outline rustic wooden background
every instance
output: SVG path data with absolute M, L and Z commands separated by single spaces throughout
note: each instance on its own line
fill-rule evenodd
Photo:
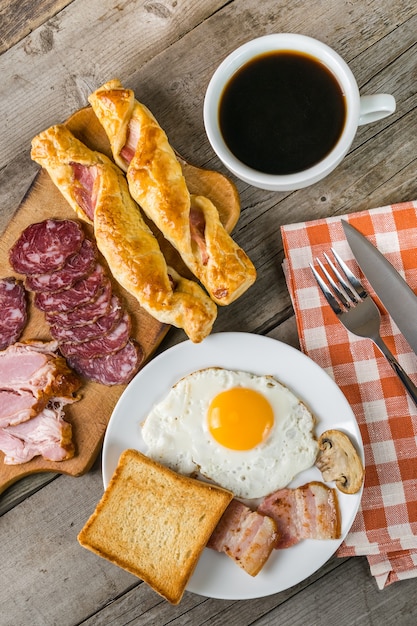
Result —
M 335 48 L 351 65 L 363 94 L 386 91 L 397 97 L 397 113 L 376 124 L 360 128 L 348 156 L 331 176 L 304 191 L 281 193 L 261 191 L 237 181 L 243 212 L 234 234 L 257 266 L 258 281 L 239 301 L 220 311 L 214 331 L 235 330 L 264 334 L 297 346 L 297 335 L 292 308 L 281 268 L 283 256 L 280 234 L 281 224 L 353 212 L 390 203 L 416 199 L 417 5 L 397 0 L 369 0 L 363 3 L 346 0 L 287 1 L 281 0 L 83 0 L 63 1 L 0 0 L 0 118 L 3 122 L 0 143 L 0 231 L 5 229 L 38 171 L 29 154 L 31 137 L 48 126 L 66 120 L 74 111 L 86 105 L 88 94 L 107 79 L 117 75 L 155 114 L 176 149 L 195 165 L 223 171 L 204 134 L 202 108 L 205 89 L 215 68 L 228 52 L 253 37 L 274 32 L 298 32 L 319 38 Z M 332 559 L 311 578 L 284 592 L 261 599 L 236 602 L 208 599 L 187 592 L 179 607 L 171 607 L 135 578 L 80 548 L 75 537 L 103 492 L 99 457 L 90 472 L 78 479 L 48 473 L 24 479 L 0 496 L 0 531 L 2 554 L 0 597 L 0 625 L 174 624 L 299 625 L 361 625 L 376 624 L 410 626 L 417 624 L 416 581 L 402 581 L 378 593 L 365 558 Z M 181 331 L 170 331 L 160 350 L 185 339 Z

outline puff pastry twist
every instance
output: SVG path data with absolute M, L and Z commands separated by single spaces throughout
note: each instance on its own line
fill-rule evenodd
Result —
M 138 206 L 131 197 L 125 177 L 118 167 L 104 155 L 90 149 L 81 142 L 63 125 L 56 125 L 44 131 L 33 139 L 31 157 L 47 170 L 52 180 L 64 196 L 79 218 L 93 225 L 97 245 L 106 260 L 115 279 L 136 298 L 145 310 L 161 322 L 182 328 L 193 342 L 199 342 L 210 333 L 217 314 L 216 306 L 201 287 L 195 282 L 182 277 L 173 267 L 168 267 L 157 240 L 143 219 Z
M 256 270 L 246 254 L 229 235 L 221 223 L 218 211 L 212 202 L 207 197 L 190 194 L 179 162 L 163 130 L 147 107 L 137 101 L 132 90 L 124 89 L 119 80 L 115 79 L 103 85 L 88 98 L 109 139 L 115 162 L 126 172 L 131 195 L 166 238 L 177 250 L 188 267 L 204 286 L 217 304 L 226 305 L 238 298 L 256 279 Z

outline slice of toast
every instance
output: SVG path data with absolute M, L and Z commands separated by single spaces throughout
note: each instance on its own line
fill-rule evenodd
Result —
M 126 450 L 122 454 L 109 484 L 95 510 L 77 537 L 82 546 L 103 557 L 142 579 L 172 604 L 178 604 L 203 550 L 214 529 L 234 495 L 225 489 L 177 474 L 135 450 Z

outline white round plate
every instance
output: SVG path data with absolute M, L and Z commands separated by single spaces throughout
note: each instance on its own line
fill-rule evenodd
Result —
M 134 448 L 146 454 L 146 447 L 141 436 L 141 424 L 154 404 L 162 399 L 179 379 L 196 370 L 213 366 L 275 376 L 281 382 L 289 387 L 309 408 L 316 417 L 316 435 L 331 428 L 342 430 L 349 435 L 363 457 L 363 446 L 356 420 L 344 395 L 327 373 L 308 357 L 294 348 L 271 338 L 253 334 L 226 332 L 211 335 L 199 344 L 186 341 L 173 347 L 151 360 L 133 379 L 120 398 L 110 419 L 103 445 L 103 480 L 106 487 L 116 467 L 121 453 L 128 448 Z M 342 521 L 342 537 L 338 540 L 304 540 L 291 548 L 274 551 L 265 566 L 256 577 L 249 576 L 228 557 L 206 548 L 188 585 L 186 590 L 208 597 L 224 599 L 247 599 L 261 597 L 285 590 L 307 578 L 324 564 L 334 553 L 351 527 L 359 506 L 361 494 L 347 495 L 337 491 Z M 298 486 L 313 480 L 322 480 L 320 471 L 314 467 L 299 474 L 290 486 Z

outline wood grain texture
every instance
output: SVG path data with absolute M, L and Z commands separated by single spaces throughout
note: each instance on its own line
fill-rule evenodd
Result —
M 47 19 L 53 16 L 66 6 L 71 3 L 71 0 L 43 0 L 35 2 L 32 0 L 0 0 L 0 19 L 2 23 L 0 46 L 0 54 L 18 42 L 39 26 Z
M 397 112 L 385 120 L 360 128 L 346 159 L 330 176 L 310 188 L 290 193 L 263 192 L 236 180 L 243 210 L 233 234 L 257 266 L 258 281 L 238 302 L 220 310 L 214 330 L 259 332 L 297 346 L 296 325 L 281 266 L 283 255 L 280 234 L 280 225 L 353 212 L 394 202 L 417 199 L 417 71 L 417 5 L 396 0 L 370 0 L 361 3 L 344 0 L 292 0 L 133 0 L 129 2 L 110 0 L 75 0 L 0 56 L 2 135 L 0 141 L 0 231 L 6 227 L 37 171 L 29 159 L 30 140 L 38 131 L 63 120 L 86 103 L 89 92 L 116 75 L 154 112 L 176 149 L 195 165 L 225 172 L 205 137 L 202 115 L 204 92 L 214 70 L 227 53 L 249 39 L 268 33 L 290 31 L 314 36 L 332 46 L 348 61 L 364 94 L 387 90 L 397 98 Z M 0 539 L 4 548 L 4 577 L 9 584 L 0 586 L 0 622 L 6 624 L 72 625 L 131 624 L 166 626 L 274 625 L 343 626 L 378 624 L 393 626 L 414 626 L 417 622 L 413 580 L 397 583 L 379 593 L 364 558 L 332 559 L 311 578 L 292 589 L 266 598 L 236 602 L 210 599 L 187 593 L 179 607 L 171 607 L 136 579 L 77 546 L 76 535 L 103 493 L 99 458 L 91 471 L 76 479 L 63 475 L 43 486 L 43 474 L 22 479 L 0 496 Z M 156 354 L 185 339 L 182 332 L 172 328 L 158 347 Z

